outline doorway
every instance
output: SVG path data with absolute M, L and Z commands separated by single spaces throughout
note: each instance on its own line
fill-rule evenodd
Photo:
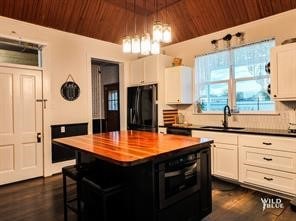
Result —
M 38 177 L 43 175 L 43 161 L 42 128 L 42 100 L 42 71 L 17 68 L 0 67 L 0 185 L 27 179 Z
M 119 103 L 120 99 L 119 80 L 119 64 L 114 62 L 107 61 L 103 60 L 93 59 L 91 61 L 92 83 L 92 107 L 93 129 L 93 133 L 99 133 L 103 132 L 116 131 L 120 130 L 120 112 Z
M 115 131 L 119 130 L 120 126 L 120 121 L 119 102 L 119 83 L 114 83 L 116 84 L 112 84 L 104 85 L 104 107 L 105 111 L 106 127 L 106 132 Z

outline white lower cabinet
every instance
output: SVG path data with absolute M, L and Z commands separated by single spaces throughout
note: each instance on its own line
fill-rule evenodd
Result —
M 251 166 L 243 164 L 244 165 L 240 165 L 240 182 L 244 183 L 258 186 L 262 188 L 269 189 L 269 190 L 283 192 L 281 193 L 292 195 L 296 194 L 296 174 L 294 173 L 289 173 L 275 170 L 269 169 L 253 166 Z
M 212 171 L 212 175 L 220 177 L 237 181 L 238 179 L 238 137 L 236 134 L 226 133 L 211 132 L 199 131 L 192 131 L 192 137 L 203 137 L 212 139 L 214 142 L 211 149 L 211 156 L 212 160 L 211 163 Z
M 254 185 L 268 190 L 281 192 L 282 193 L 292 195 L 296 194 L 296 141 L 292 139 L 286 138 L 267 136 L 243 135 L 239 135 L 239 181 L 242 183 Z
M 237 134 L 233 133 L 213 132 L 193 130 L 191 135 L 194 137 L 202 137 L 214 140 L 211 150 L 212 175 L 233 181 L 239 181 L 239 183 L 266 191 L 277 192 L 283 194 L 294 196 L 296 195 L 296 140 L 292 138 L 269 136 L 249 135 Z
M 236 145 L 222 144 L 218 143 L 214 143 L 212 147 L 213 153 L 213 174 L 219 176 L 235 180 L 238 180 L 238 158 L 237 147 Z
M 167 128 L 165 127 L 159 127 L 158 129 L 158 133 L 163 134 L 167 134 Z

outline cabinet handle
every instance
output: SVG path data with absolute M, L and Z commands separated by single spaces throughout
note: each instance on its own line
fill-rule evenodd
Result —
M 263 157 L 264 160 L 268 161 L 272 161 L 274 159 L 270 158 Z
M 214 145 L 213 143 L 213 147 L 216 147 L 215 143 Z
M 273 181 L 273 178 L 265 177 L 263 178 L 268 181 Z
M 277 97 L 277 95 L 273 95 L 273 97 Z
M 268 145 L 272 145 L 272 143 L 270 142 L 264 142 L 261 144 Z

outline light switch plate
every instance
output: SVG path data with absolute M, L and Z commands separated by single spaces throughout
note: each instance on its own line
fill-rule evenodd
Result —
M 61 126 L 60 128 L 60 132 L 63 133 L 65 133 L 65 126 Z

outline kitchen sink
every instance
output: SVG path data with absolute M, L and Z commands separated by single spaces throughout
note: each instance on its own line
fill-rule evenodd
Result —
M 246 128 L 240 127 L 228 127 L 224 128 L 223 126 L 204 126 L 200 128 L 206 129 L 221 130 L 243 130 Z

